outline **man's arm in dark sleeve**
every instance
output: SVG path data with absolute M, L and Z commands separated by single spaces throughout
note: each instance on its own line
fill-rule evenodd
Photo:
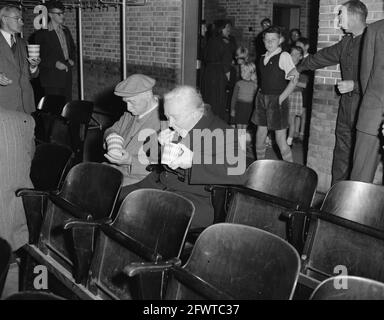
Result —
M 318 51 L 316 54 L 310 55 L 303 60 L 297 68 L 298 72 L 309 70 L 313 70 L 312 71 L 326 67 L 338 64 L 340 60 L 342 52 L 343 39 L 337 43 L 329 47 L 324 48 Z

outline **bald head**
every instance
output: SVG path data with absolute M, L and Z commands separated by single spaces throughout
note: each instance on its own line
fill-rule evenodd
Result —
M 201 96 L 195 88 L 190 86 L 179 86 L 174 89 L 168 93 L 164 95 L 164 110 L 165 114 L 169 120 L 170 126 L 177 130 L 178 128 L 185 129 L 189 129 L 196 123 L 196 119 L 200 119 L 205 110 L 203 101 Z

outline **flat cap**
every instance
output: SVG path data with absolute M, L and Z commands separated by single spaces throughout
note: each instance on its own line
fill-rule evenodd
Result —
M 115 89 L 114 94 L 118 96 L 129 97 L 134 96 L 152 89 L 156 82 L 157 81 L 152 78 L 142 74 L 133 74 L 126 79 L 116 85 Z

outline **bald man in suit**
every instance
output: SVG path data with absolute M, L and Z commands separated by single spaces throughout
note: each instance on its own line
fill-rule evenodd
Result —
M 373 182 L 374 176 L 381 157 L 380 141 L 383 137 L 381 130 L 381 124 L 383 120 L 384 108 L 384 19 L 368 25 L 363 47 L 360 74 L 360 78 L 363 95 L 357 123 L 356 143 L 353 160 L 353 167 L 351 175 L 351 180 L 367 182 Z

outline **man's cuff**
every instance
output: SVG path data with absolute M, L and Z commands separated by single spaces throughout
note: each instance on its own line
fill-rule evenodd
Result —
M 38 67 L 39 66 L 33 66 L 35 67 L 30 66 L 30 70 L 31 74 L 33 74 L 37 71 Z

